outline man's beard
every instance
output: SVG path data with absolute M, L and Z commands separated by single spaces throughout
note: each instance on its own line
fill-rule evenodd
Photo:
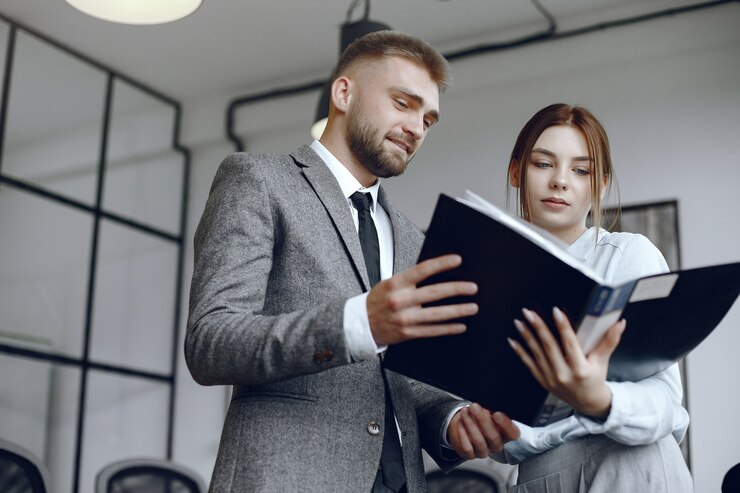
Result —
M 406 137 L 401 135 L 389 134 L 377 142 L 378 131 L 367 121 L 361 118 L 358 111 L 351 111 L 348 116 L 347 129 L 347 142 L 350 150 L 359 163 L 374 175 L 381 178 L 386 178 L 400 175 L 404 172 L 411 158 L 407 161 L 395 153 L 390 152 L 383 146 L 387 136 L 405 143 L 413 149 L 415 144 Z

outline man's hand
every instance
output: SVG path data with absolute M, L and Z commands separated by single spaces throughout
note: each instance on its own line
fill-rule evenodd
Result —
M 438 273 L 453 269 L 459 266 L 463 260 L 457 255 L 447 255 L 424 261 L 411 268 L 377 284 L 369 293 L 367 299 L 367 312 L 373 338 L 378 345 L 382 346 L 419 338 L 458 334 L 467 330 L 463 323 L 442 323 L 450 320 L 475 315 L 479 309 L 476 303 L 467 303 L 422 308 L 423 304 L 457 296 L 471 296 L 477 292 L 477 285 L 470 282 L 445 282 L 417 288 L 418 283 Z
M 500 412 L 492 413 L 477 404 L 472 404 L 471 406 L 460 409 L 450 421 L 447 434 L 448 441 L 455 451 L 462 457 L 466 459 L 482 458 L 487 457 L 492 453 L 502 452 L 505 443 L 518 438 L 520 434 L 518 427 L 504 414 Z

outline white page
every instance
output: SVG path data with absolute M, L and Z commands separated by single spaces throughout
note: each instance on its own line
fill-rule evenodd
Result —
M 564 262 L 580 271 L 601 285 L 609 285 L 599 274 L 566 251 L 569 246 L 547 231 L 510 214 L 502 210 L 471 191 L 466 190 L 464 197 L 455 199 L 485 214 L 502 224 L 519 233 Z

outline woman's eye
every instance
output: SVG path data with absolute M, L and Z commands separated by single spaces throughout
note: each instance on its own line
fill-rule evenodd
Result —
M 408 108 L 408 106 L 406 102 L 402 100 L 395 100 L 396 104 L 402 108 Z
M 581 168 L 574 169 L 577 174 L 585 176 L 590 174 L 590 170 Z
M 551 164 L 549 162 L 541 161 L 537 161 L 533 164 L 538 167 L 541 168 L 546 168 L 551 167 Z

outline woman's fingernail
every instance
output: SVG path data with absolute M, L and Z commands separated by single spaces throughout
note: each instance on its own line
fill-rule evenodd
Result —
M 525 328 L 523 324 L 520 320 L 516 319 L 514 319 L 514 324 L 519 333 L 523 335 L 525 330 Z
M 552 311 L 554 319 L 559 322 L 563 322 L 565 319 L 565 317 L 562 311 L 557 307 L 553 307 Z
M 533 322 L 533 314 L 531 311 L 526 308 L 522 308 L 522 312 L 524 316 L 530 323 Z
M 511 338 L 507 338 L 507 340 L 509 344 L 512 349 L 516 350 L 517 348 L 516 342 L 512 339 Z

